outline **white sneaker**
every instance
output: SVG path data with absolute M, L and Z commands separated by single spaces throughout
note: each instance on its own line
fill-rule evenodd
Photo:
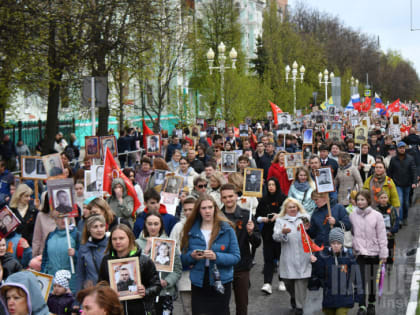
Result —
M 267 283 L 265 283 L 261 289 L 264 292 L 268 294 L 272 294 L 272 288 L 271 284 Z
M 283 281 L 280 281 L 279 284 L 278 290 L 281 291 L 286 291 L 286 287 Z

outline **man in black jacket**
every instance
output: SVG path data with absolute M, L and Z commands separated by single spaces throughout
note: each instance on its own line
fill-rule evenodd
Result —
M 403 222 L 403 225 L 407 225 L 408 210 L 409 206 L 409 202 L 410 190 L 415 188 L 417 183 L 417 179 L 416 166 L 414 160 L 411 156 L 406 153 L 406 142 L 400 141 L 397 145 L 397 155 L 392 158 L 391 159 L 388 170 L 388 175 L 394 182 L 396 186 L 400 201 L 401 205 L 400 210 L 400 222 Z
M 221 187 L 221 198 L 224 205 L 222 209 L 223 212 L 226 216 L 235 226 L 235 228 L 241 255 L 241 259 L 234 269 L 234 274 L 233 287 L 235 296 L 236 310 L 237 315 L 247 315 L 248 299 L 248 292 L 250 281 L 250 270 L 252 266 L 252 260 L 253 260 L 250 249 L 250 245 L 256 248 L 261 244 L 261 236 L 254 218 L 250 219 L 250 211 L 240 208 L 237 204 L 237 196 L 235 188 L 232 184 L 226 184 Z
M 321 168 L 327 166 L 331 167 L 333 172 L 333 177 L 335 178 L 338 168 L 338 164 L 334 159 L 330 158 L 329 157 L 329 152 L 330 148 L 326 145 L 321 145 L 319 149 L 319 154 L 321 162 Z

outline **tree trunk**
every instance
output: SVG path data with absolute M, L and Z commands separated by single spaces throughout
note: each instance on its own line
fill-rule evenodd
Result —
M 51 151 L 54 147 L 55 136 L 57 132 L 59 124 L 58 113 L 59 104 L 60 98 L 60 86 L 58 82 L 60 82 L 62 75 L 60 74 L 53 79 L 50 79 L 49 85 L 48 100 L 47 118 L 45 134 L 43 143 L 42 148 L 42 153 L 43 155 L 51 153 Z

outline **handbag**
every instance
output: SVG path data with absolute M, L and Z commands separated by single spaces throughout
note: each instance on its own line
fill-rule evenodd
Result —
M 353 240 L 352 232 L 350 231 L 346 231 L 345 228 L 344 224 L 341 222 L 340 221 L 341 228 L 344 233 L 344 247 L 348 248 L 352 248 L 352 238 Z

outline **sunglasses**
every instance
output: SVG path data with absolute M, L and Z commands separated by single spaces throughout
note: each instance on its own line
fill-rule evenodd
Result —
M 207 184 L 204 184 L 196 186 L 201 189 L 202 188 L 206 188 L 207 186 Z

